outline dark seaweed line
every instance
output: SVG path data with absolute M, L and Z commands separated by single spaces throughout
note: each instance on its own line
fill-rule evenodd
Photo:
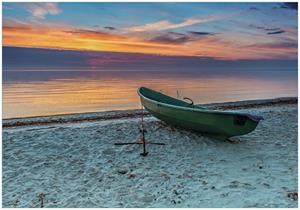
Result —
M 259 108 L 271 106 L 278 106 L 283 105 L 296 104 L 298 103 L 298 99 L 296 98 L 290 98 L 286 99 L 270 100 L 269 101 L 261 102 L 256 102 L 244 104 L 232 104 L 216 105 L 215 108 L 224 109 L 222 110 L 235 109 L 242 109 L 255 108 Z
M 126 113 L 119 112 L 117 113 L 111 112 L 111 114 L 106 115 L 94 116 L 90 116 L 75 118 L 77 117 L 71 118 L 62 118 L 67 115 L 63 115 L 49 116 L 49 118 L 57 117 L 59 119 L 47 119 L 43 118 L 39 120 L 40 119 L 35 119 L 31 121 L 27 121 L 23 119 L 31 119 L 29 118 L 20 118 L 19 121 L 9 122 L 3 122 L 3 128 L 24 126 L 41 125 L 59 124 L 66 123 L 86 122 L 95 121 L 111 120 L 115 119 L 134 118 L 140 117 L 142 114 L 141 110 L 127 110 Z M 278 98 L 280 99 L 264 100 L 258 101 L 234 102 L 224 103 L 208 104 L 204 106 L 213 109 L 219 109 L 223 110 L 236 109 L 260 108 L 272 106 L 277 106 L 293 104 L 298 104 L 298 98 Z M 150 116 L 149 112 L 145 111 L 143 116 Z
M 53 119 L 38 121 L 22 122 L 18 121 L 13 123 L 3 123 L 3 128 L 10 127 L 28 126 L 35 125 L 40 125 L 59 124 L 65 123 L 84 122 L 94 121 L 107 120 L 119 119 L 128 118 L 136 118 L 142 115 L 142 113 L 138 113 L 134 112 L 135 113 L 129 113 L 123 114 L 123 113 L 107 116 L 100 116 L 88 117 L 76 119 L 77 118 L 57 119 Z M 144 115 L 144 116 L 148 116 L 151 114 L 147 112 L 145 112 Z

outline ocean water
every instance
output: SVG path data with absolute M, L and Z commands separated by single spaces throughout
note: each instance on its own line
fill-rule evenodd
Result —
M 297 71 L 254 69 L 241 71 L 237 70 L 215 71 L 211 69 L 203 70 L 191 70 L 187 71 L 179 70 L 174 71 L 156 70 L 108 70 L 86 69 L 73 71 L 61 69 L 53 70 L 35 70 L 25 69 L 27 70 L 15 70 L 3 71 L 3 118 L 12 118 L 86 112 L 90 112 L 112 110 L 135 109 L 141 107 L 137 93 L 137 89 L 141 86 L 145 86 L 179 98 L 188 97 L 193 99 L 195 103 L 225 102 L 232 101 L 297 96 Z

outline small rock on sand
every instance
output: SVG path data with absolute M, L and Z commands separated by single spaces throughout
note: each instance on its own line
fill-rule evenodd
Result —
M 136 174 L 129 174 L 128 178 L 131 179 L 136 177 Z
M 126 169 L 118 169 L 118 173 L 120 174 L 124 174 L 123 175 L 127 173 L 129 171 Z
M 299 199 L 298 198 L 298 192 L 288 192 L 287 196 L 292 199 L 295 200 Z

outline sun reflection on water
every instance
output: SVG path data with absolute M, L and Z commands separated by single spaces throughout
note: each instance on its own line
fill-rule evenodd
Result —
M 206 76 L 194 74 L 166 74 L 157 72 L 145 75 L 133 72 L 125 74 L 111 73 L 102 73 L 88 72 L 84 77 L 81 76 L 59 77 L 28 80 L 17 79 L 19 80 L 11 79 L 11 73 L 4 74 L 3 95 L 3 118 L 34 116 L 73 113 L 113 110 L 135 109 L 140 107 L 139 99 L 136 93 L 138 87 L 143 86 L 149 87 L 177 98 L 177 90 L 178 90 L 180 98 L 189 97 L 193 99 L 195 103 L 203 103 L 233 101 L 252 99 L 259 99 L 272 98 L 286 96 L 297 96 L 297 81 L 289 77 L 283 77 L 274 79 L 266 79 L 266 77 L 248 77 L 229 75 L 220 75 Z M 32 72 L 29 74 L 43 74 L 40 72 Z M 17 74 L 24 74 L 24 72 L 17 72 Z

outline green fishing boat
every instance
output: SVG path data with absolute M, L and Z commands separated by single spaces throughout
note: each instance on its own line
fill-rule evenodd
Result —
M 206 133 L 223 139 L 227 139 L 233 136 L 238 136 L 246 134 L 254 130 L 257 126 L 262 117 L 248 114 L 230 111 L 223 111 L 213 110 L 193 104 L 192 100 L 188 98 L 183 98 L 192 101 L 190 103 L 171 97 L 145 87 L 138 88 L 138 92 L 142 105 L 155 117 L 169 124 L 186 129 L 197 131 L 202 133 Z

